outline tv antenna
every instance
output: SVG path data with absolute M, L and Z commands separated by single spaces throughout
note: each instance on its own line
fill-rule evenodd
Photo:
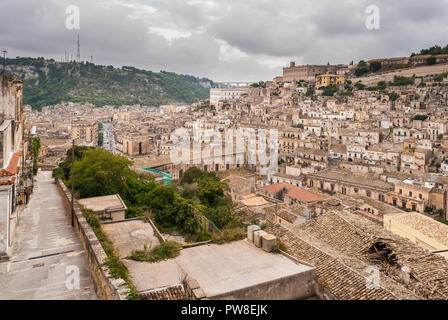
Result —
M 79 65 L 80 61 L 80 37 L 78 32 L 77 39 L 77 62 Z

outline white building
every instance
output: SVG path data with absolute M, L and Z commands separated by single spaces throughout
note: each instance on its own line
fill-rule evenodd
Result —
M 240 98 L 243 94 L 247 94 L 249 90 L 242 88 L 211 88 L 210 91 L 210 104 L 216 104 L 220 101 L 234 101 Z

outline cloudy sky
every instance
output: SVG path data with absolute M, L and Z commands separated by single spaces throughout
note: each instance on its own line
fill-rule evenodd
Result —
M 412 52 L 438 44 L 444 46 L 448 44 L 448 0 L 405 0 L 401 1 L 379 0 L 153 0 L 0 0 L 0 48 L 9 48 L 8 57 L 25 56 L 53 58 L 57 60 L 63 59 L 66 50 L 76 56 L 76 34 L 81 33 L 81 58 L 88 61 L 93 54 L 95 63 L 120 67 L 126 65 L 157 71 L 164 70 L 210 78 L 216 81 L 252 81 L 270 79 L 274 76 L 281 75 L 281 68 L 293 60 L 298 64 L 308 64 L 345 63 L 379 57 L 408 56 Z M 66 28 L 66 7 L 74 4 L 80 9 L 80 30 L 70 30 Z M 370 5 L 376 5 L 380 11 L 380 30 L 369 30 L 365 24 L 367 18 L 366 9 Z

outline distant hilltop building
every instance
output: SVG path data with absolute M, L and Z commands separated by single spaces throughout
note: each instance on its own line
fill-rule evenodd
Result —
M 302 80 L 307 81 L 314 81 L 316 76 L 322 74 L 330 73 L 339 74 L 345 74 L 346 69 L 348 72 L 348 67 L 344 65 L 308 65 L 296 66 L 295 62 L 291 61 L 289 67 L 283 68 L 283 75 L 282 80 L 285 82 L 298 81 Z
M 235 101 L 239 99 L 243 94 L 248 94 L 248 89 L 242 88 L 238 87 L 240 88 L 211 88 L 210 91 L 210 104 L 216 104 L 220 101 Z

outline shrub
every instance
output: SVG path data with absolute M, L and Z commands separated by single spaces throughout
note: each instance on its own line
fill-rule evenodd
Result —
M 221 234 L 217 235 L 217 234 L 212 235 L 212 242 L 218 244 L 222 244 L 234 241 L 241 240 L 245 238 L 246 234 L 243 228 L 237 227 L 235 228 L 231 228 L 222 230 Z
M 277 242 L 273 249 L 274 252 L 280 252 L 280 250 L 286 252 L 287 252 L 287 248 L 285 244 L 278 238 L 277 237 Z
M 147 250 L 146 245 L 143 250 L 134 250 L 129 258 L 138 261 L 150 262 L 152 263 L 165 260 L 174 258 L 179 256 L 182 244 L 174 241 L 167 241 L 155 247 L 151 250 Z

